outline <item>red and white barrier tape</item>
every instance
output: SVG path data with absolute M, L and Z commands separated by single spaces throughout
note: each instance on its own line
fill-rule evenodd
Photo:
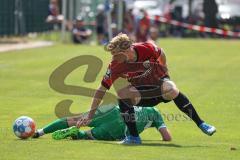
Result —
M 229 30 L 225 30 L 216 28 L 211 28 L 203 26 L 194 25 L 178 21 L 174 20 L 168 20 L 167 18 L 156 16 L 155 19 L 155 21 L 158 21 L 164 23 L 170 24 L 176 26 L 180 26 L 186 28 L 190 30 L 193 30 L 201 32 L 213 33 L 224 36 L 228 36 L 238 38 L 240 38 L 240 32 L 234 32 Z

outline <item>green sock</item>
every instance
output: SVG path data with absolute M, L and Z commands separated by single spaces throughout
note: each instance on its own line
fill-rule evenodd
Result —
M 85 131 L 83 131 L 79 130 L 77 137 L 77 139 L 88 139 L 88 136 Z
M 43 132 L 46 134 L 52 133 L 58 130 L 64 129 L 69 127 L 67 122 L 67 118 L 60 118 L 62 119 L 57 119 L 57 120 L 49 124 L 43 128 Z

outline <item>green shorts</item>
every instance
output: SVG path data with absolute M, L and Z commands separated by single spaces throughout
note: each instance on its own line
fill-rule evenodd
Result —
M 127 128 L 124 122 L 114 121 L 107 123 L 101 125 L 97 127 L 94 127 L 91 131 L 93 137 L 98 140 L 120 140 L 124 138 L 125 137 L 125 133 L 127 129 Z
M 115 107 L 110 110 L 101 114 L 101 112 L 96 114 L 93 119 L 89 126 L 89 127 L 93 127 L 91 130 L 92 135 L 95 139 L 100 140 L 112 140 L 123 139 L 125 136 L 125 132 L 127 129 L 125 124 L 120 114 L 119 108 Z

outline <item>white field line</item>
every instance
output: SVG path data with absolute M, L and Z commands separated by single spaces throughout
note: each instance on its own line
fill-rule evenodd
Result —
M 53 42 L 45 41 L 37 41 L 35 42 L 27 42 L 23 43 L 9 44 L 3 44 L 1 45 L 0 43 L 0 52 L 5 52 L 19 50 L 25 49 L 36 48 L 43 47 L 52 46 L 53 44 Z

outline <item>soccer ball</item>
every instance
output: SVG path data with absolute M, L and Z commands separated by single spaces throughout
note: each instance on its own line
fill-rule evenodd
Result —
M 13 126 L 13 130 L 15 135 L 20 138 L 22 139 L 26 139 L 30 137 L 34 134 L 36 128 L 36 124 L 35 124 L 34 120 L 29 117 L 25 116 L 20 116 L 22 117 L 17 118 L 14 123 Z

